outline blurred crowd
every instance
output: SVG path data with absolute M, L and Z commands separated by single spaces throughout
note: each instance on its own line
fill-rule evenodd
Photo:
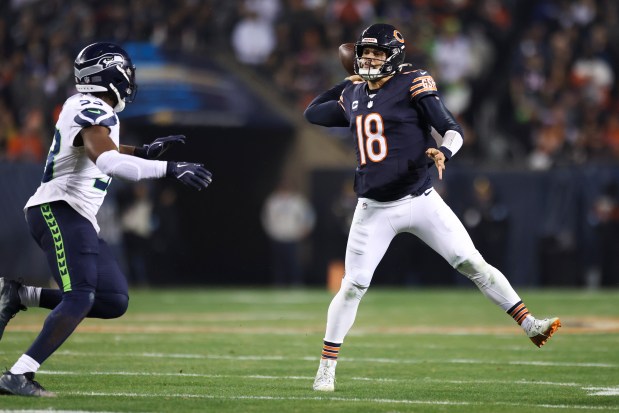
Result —
M 619 56 L 619 3 L 614 0 L 237 0 L 228 2 L 209 0 L 107 0 L 9 0 L 0 2 L 0 158 L 41 162 L 52 136 L 51 125 L 65 98 L 74 92 L 72 63 L 77 51 L 93 41 L 144 42 L 194 55 L 232 52 L 239 64 L 251 67 L 277 89 L 288 103 L 301 111 L 315 95 L 346 76 L 336 53 L 340 43 L 354 42 L 362 29 L 375 22 L 387 22 L 399 28 L 407 40 L 407 61 L 432 73 L 446 102 L 465 128 L 464 158 L 492 163 L 509 161 L 542 170 L 557 165 L 619 160 L 619 98 L 617 84 Z

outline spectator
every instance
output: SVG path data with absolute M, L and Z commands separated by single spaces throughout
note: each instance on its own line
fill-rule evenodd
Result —
M 313 208 L 304 196 L 296 190 L 288 179 L 283 179 L 271 195 L 266 199 L 262 212 L 262 224 L 271 242 L 271 252 L 272 256 L 271 267 L 274 282 L 278 287 L 287 285 L 298 286 L 303 284 L 303 269 L 301 253 L 302 243 L 312 231 L 315 221 L 315 214 Z
M 124 209 L 121 215 L 121 223 L 126 262 L 128 267 L 128 282 L 134 286 L 145 287 L 149 285 L 149 262 L 152 257 L 150 238 L 153 231 L 152 218 L 153 203 L 150 197 L 149 186 L 145 183 L 140 182 L 130 188 L 132 191 L 130 197 L 129 203 Z

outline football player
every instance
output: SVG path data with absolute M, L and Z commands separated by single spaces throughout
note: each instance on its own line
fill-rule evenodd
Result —
M 305 117 L 311 123 L 328 127 L 345 126 L 349 128 L 356 143 L 357 165 L 354 186 L 358 200 L 349 234 L 345 259 L 345 273 L 340 289 L 329 306 L 322 355 L 313 388 L 319 391 L 333 391 L 338 354 L 345 337 L 353 324 L 360 301 L 370 285 L 375 270 L 393 238 L 399 233 L 408 232 L 418 237 L 443 257 L 447 262 L 472 281 L 486 297 L 513 317 L 536 346 L 541 347 L 561 324 L 558 318 L 535 319 L 503 274 L 485 261 L 473 244 L 465 228 L 433 187 L 429 169 L 433 164 L 438 170 L 438 178 L 442 179 L 446 163 L 462 147 L 463 130 L 442 102 L 434 80 L 429 73 L 403 64 L 405 55 L 405 39 L 396 28 L 387 24 L 374 24 L 364 30 L 355 44 L 354 75 L 315 98 L 305 111 Z
M 63 343 L 85 317 L 108 319 L 121 317 L 128 307 L 128 284 L 106 242 L 98 237 L 96 214 L 103 201 L 112 178 L 134 181 L 170 177 L 198 190 L 208 188 L 213 175 L 199 163 L 154 161 L 172 145 L 185 142 L 185 136 L 177 135 L 155 139 L 152 143 L 137 147 L 121 145 L 119 141 L 119 120 L 117 115 L 136 95 L 135 67 L 126 51 L 113 43 L 95 43 L 83 48 L 74 62 L 76 88 L 79 93 L 67 98 L 56 124 L 54 137 L 45 165 L 41 184 L 24 208 L 31 234 L 45 254 L 58 289 L 39 288 L 22 285 L 17 281 L 0 278 L 0 339 L 8 322 L 20 309 L 35 306 L 51 309 L 37 338 L 13 366 L 0 377 L 0 393 L 27 396 L 54 396 L 34 380 L 34 373 Z

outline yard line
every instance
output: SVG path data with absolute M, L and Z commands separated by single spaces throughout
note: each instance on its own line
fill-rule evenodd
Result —
M 158 377 L 190 377 L 213 378 L 231 378 L 248 379 L 271 380 L 313 380 L 315 376 L 283 376 L 261 375 L 241 375 L 219 374 L 179 373 L 143 372 L 119 371 L 111 371 L 107 372 L 95 371 L 90 372 L 70 371 L 38 370 L 38 374 L 45 375 L 65 375 L 78 376 L 82 375 L 105 376 L 135 376 Z M 518 380 L 461 380 L 435 379 L 424 377 L 413 377 L 404 379 L 386 378 L 356 377 L 350 377 L 349 379 L 357 381 L 383 382 L 392 383 L 405 382 L 410 383 L 414 382 L 460 384 L 495 384 L 518 385 L 532 385 L 536 386 L 540 385 L 568 387 L 579 387 L 586 390 L 597 391 L 607 391 L 614 388 L 585 387 L 589 385 L 570 382 L 549 382 L 531 381 L 522 379 Z
M 483 359 L 437 359 L 437 360 L 425 359 L 365 358 L 361 357 L 340 357 L 338 360 L 348 362 L 367 362 L 397 364 L 415 364 L 428 363 L 457 364 L 514 365 L 546 366 L 559 367 L 604 368 L 619 368 L 619 364 L 605 363 L 550 362 L 548 361 L 525 361 L 521 360 L 501 362 Z M 279 356 L 239 355 L 235 356 L 225 355 L 199 354 L 159 353 L 118 353 L 110 352 L 106 353 L 94 352 L 85 352 L 65 350 L 60 350 L 55 355 L 98 357 L 110 356 L 108 357 L 120 357 L 168 358 L 187 359 L 226 360 L 276 361 L 283 361 L 287 360 L 298 361 L 317 361 L 319 357 L 297 357 Z M 0 352 L 1 355 L 6 353 Z
M 583 389 L 589 391 L 588 395 L 603 396 L 619 396 L 619 386 L 615 387 L 588 387 Z
M 245 400 L 268 401 L 312 401 L 339 402 L 353 402 L 387 404 L 426 405 L 476 406 L 485 406 L 492 405 L 506 407 L 531 408 L 567 409 L 591 411 L 591 410 L 610 411 L 619 411 L 619 407 L 610 406 L 558 405 L 501 402 L 487 403 L 476 403 L 463 401 L 433 400 L 385 399 L 375 398 L 348 398 L 339 396 L 333 397 L 323 396 L 305 397 L 247 396 L 221 396 L 205 394 L 165 393 L 149 393 L 103 392 L 58 392 L 58 394 L 67 395 L 86 396 L 119 397 L 150 398 L 154 397 L 171 398 L 191 398 L 217 400 Z

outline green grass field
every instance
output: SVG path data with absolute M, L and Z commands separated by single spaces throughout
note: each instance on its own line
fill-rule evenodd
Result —
M 43 366 L 36 379 L 49 390 L 58 393 L 56 398 L 24 398 L 0 395 L 0 412 L 17 411 L 178 412 L 356 412 L 619 412 L 619 291 L 591 292 L 576 290 L 520 290 L 524 301 L 536 316 L 560 316 L 564 325 L 545 347 L 537 349 L 511 319 L 474 289 L 442 290 L 370 289 L 360 307 L 356 322 L 341 350 L 335 393 L 316 393 L 311 388 L 321 348 L 327 307 L 332 295 L 322 290 L 200 289 L 133 291 L 128 313 L 119 320 L 86 320 L 69 340 Z M 29 309 L 11 321 L 0 344 L 0 366 L 9 368 L 36 337 L 47 310 Z

